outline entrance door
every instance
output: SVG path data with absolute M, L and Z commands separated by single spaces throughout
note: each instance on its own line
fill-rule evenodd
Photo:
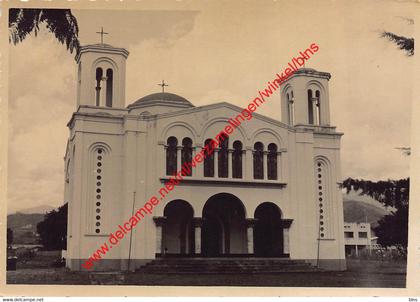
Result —
M 247 253 L 247 248 L 245 220 L 245 210 L 241 201 L 234 195 L 226 193 L 219 193 L 209 198 L 203 208 L 203 222 L 201 238 L 202 242 L 201 249 L 204 256 L 232 255 L 237 254 L 243 254 Z
M 173 200 L 166 205 L 164 209 L 164 215 L 167 219 L 163 227 L 162 247 L 162 253 L 167 254 L 174 254 L 178 255 L 191 254 L 194 252 L 194 231 L 192 222 L 193 216 L 193 210 L 190 204 L 183 200 Z
M 266 202 L 257 207 L 254 215 L 257 220 L 254 229 L 254 242 L 255 254 L 258 256 L 274 257 L 283 255 L 283 230 L 280 210 L 274 203 Z

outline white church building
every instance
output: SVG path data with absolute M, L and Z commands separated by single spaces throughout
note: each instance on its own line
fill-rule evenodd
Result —
M 342 134 L 330 125 L 329 94 L 328 85 L 331 74 L 303 67 L 294 73 L 272 98 L 271 102 L 281 102 L 282 121 L 254 113 L 252 120 L 244 122 L 201 165 L 197 165 L 161 203 L 127 236 L 116 245 L 93 268 L 97 270 L 126 270 L 128 265 L 136 269 L 152 260 L 167 257 L 217 257 L 274 258 L 303 260 L 326 269 L 345 270 L 343 206 L 340 184 L 340 141 Z M 134 208 L 140 207 L 166 183 L 171 175 L 205 146 L 207 140 L 215 137 L 227 124 L 229 119 L 241 112 L 243 108 L 224 102 L 196 107 L 193 102 L 175 94 L 164 92 L 147 95 L 126 106 L 125 99 L 125 73 L 128 50 L 104 44 L 82 46 L 76 60 L 78 65 L 77 88 L 77 107 L 68 124 L 69 136 L 65 157 L 65 182 L 64 199 L 69 205 L 67 247 L 67 267 L 73 270 L 84 270 L 82 265 L 108 238 L 110 233 L 131 216 Z

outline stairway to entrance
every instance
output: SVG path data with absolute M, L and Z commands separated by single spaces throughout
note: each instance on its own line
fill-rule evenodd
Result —
M 229 274 L 246 273 L 250 274 L 261 273 L 303 272 L 313 272 L 321 270 L 301 260 L 291 260 L 287 258 L 159 258 L 149 262 L 138 270 L 145 273 L 168 274 Z

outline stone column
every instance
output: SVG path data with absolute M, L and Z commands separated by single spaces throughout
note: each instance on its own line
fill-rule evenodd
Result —
M 314 125 L 319 125 L 319 111 L 318 102 L 318 98 L 314 97 L 312 99 L 312 103 L 313 119 Z
M 289 228 L 283 228 L 283 253 L 286 254 L 290 254 L 289 239 Z
M 192 177 L 196 176 L 197 172 L 197 166 L 200 164 L 196 164 L 196 165 L 195 169 L 194 167 L 190 168 L 192 169 L 191 174 Z M 192 159 L 193 161 L 196 154 L 196 148 L 194 145 L 192 148 Z
M 155 223 L 156 229 L 156 254 L 162 254 L 162 237 L 163 225 L 164 225 L 166 221 L 166 217 L 164 216 L 159 216 L 158 218 L 156 215 L 153 219 Z
M 276 157 L 277 163 L 277 179 L 278 181 L 282 181 L 282 176 L 281 172 L 282 174 L 281 165 L 281 153 L 279 150 L 277 153 L 277 159 Z
M 214 150 L 214 177 L 219 177 L 218 174 L 218 158 L 219 150 L 218 148 Z
M 268 163 L 267 156 L 268 158 L 268 153 L 267 151 L 263 151 L 263 178 L 264 180 L 268 180 Z
M 317 96 L 316 98 L 316 104 L 317 120 L 317 125 L 321 125 L 321 114 L 319 98 Z
M 228 178 L 231 179 L 232 177 L 233 164 L 232 159 L 232 155 L 233 151 L 232 149 L 228 149 Z
M 246 178 L 246 150 L 242 150 L 241 155 L 241 163 L 242 167 L 241 167 L 242 169 L 241 178 L 244 179 Z
M 197 163 L 194 176 L 197 177 L 201 178 L 204 177 L 204 157 L 203 160 L 201 163 Z M 198 144 L 196 144 L 195 149 L 196 150 L 195 154 L 198 154 L 202 149 L 202 145 Z
M 193 220 L 194 229 L 195 239 L 195 253 L 196 255 L 200 255 L 201 253 L 201 229 L 203 222 L 203 218 L 199 217 L 194 217 Z
M 104 74 L 101 80 L 101 85 L 100 98 L 100 102 L 99 106 L 101 106 L 105 107 L 106 105 L 106 89 L 107 83 L 106 79 L 107 79 L 105 75 Z M 104 71 L 105 73 L 105 70 Z
M 245 164 L 246 168 L 244 172 L 244 178 L 247 180 L 252 180 L 253 178 L 253 150 L 251 147 L 247 147 L 245 151 L 246 152 L 245 156 L 246 154 L 244 161 L 245 159 Z
M 289 235 L 289 231 L 291 224 L 293 221 L 293 219 L 282 219 L 283 235 L 283 254 L 290 254 L 290 247 L 289 243 L 290 241 Z
M 182 161 L 182 146 L 177 146 L 177 172 L 180 171 L 182 166 L 181 167 Z
M 257 220 L 252 218 L 248 218 L 246 219 L 247 237 L 247 250 L 248 254 L 253 255 L 254 253 L 254 231 L 254 227 Z
M 294 99 L 292 98 L 289 102 L 289 124 L 292 126 L 294 126 Z
M 166 159 L 168 146 L 166 145 L 162 146 L 164 147 L 164 152 L 163 157 L 159 160 L 162 160 L 162 167 L 163 171 L 161 172 L 164 172 L 160 175 L 166 176 L 167 174 Z

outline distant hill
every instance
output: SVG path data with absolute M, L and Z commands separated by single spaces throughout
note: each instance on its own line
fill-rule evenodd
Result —
M 45 214 L 29 214 L 17 213 L 15 214 L 11 214 L 7 216 L 7 227 L 13 229 L 13 238 L 14 236 L 13 243 L 16 244 L 37 244 L 37 232 L 36 227 L 38 223 L 44 219 Z
M 8 214 L 20 213 L 27 214 L 46 214 L 44 213 L 49 212 L 55 208 L 57 208 L 49 205 L 41 205 L 35 207 L 24 209 L 13 210 L 13 208 L 10 208 L 10 210 L 8 210 Z
M 344 211 L 344 222 L 366 222 L 371 223 L 371 226 L 374 227 L 378 225 L 378 221 L 385 215 L 389 214 L 389 211 L 381 207 L 358 200 L 351 200 L 345 198 L 343 203 Z

